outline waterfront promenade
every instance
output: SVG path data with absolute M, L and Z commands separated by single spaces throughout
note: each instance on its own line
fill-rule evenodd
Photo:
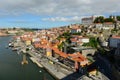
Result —
M 55 60 L 51 58 L 49 58 L 45 56 L 41 55 L 43 54 L 38 51 L 32 46 L 30 46 L 31 50 L 27 51 L 26 53 L 30 55 L 31 56 L 30 59 L 34 62 L 32 63 L 36 63 L 40 68 L 44 68 L 53 76 L 57 79 L 60 80 L 64 78 L 68 75 L 72 74 L 74 71 L 72 69 L 65 65 L 60 63 L 61 62 L 58 62 Z M 23 42 L 19 41 L 20 42 L 13 43 L 17 46 L 20 45 L 18 46 L 22 49 L 19 51 L 23 51 L 24 52 L 26 48 L 28 48 L 28 46 L 26 46 Z M 52 64 L 53 61 L 55 64 Z
M 67 76 L 68 75 L 74 73 L 71 71 L 66 70 L 68 69 L 63 69 L 65 68 L 58 66 L 60 65 L 57 66 L 53 64 L 50 63 L 48 59 L 44 57 L 45 58 L 40 58 L 40 56 L 38 56 L 38 53 L 35 53 L 30 51 L 28 52 L 27 53 L 35 59 L 32 61 L 36 60 L 35 63 L 38 64 L 39 67 L 43 67 L 52 75 L 57 79 L 60 80 Z

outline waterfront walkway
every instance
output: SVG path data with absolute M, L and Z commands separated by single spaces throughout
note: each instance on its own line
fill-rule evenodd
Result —
M 40 66 L 39 67 L 43 66 L 44 68 L 56 78 L 58 79 L 62 79 L 68 75 L 72 73 L 72 71 L 68 71 L 67 69 L 63 69 L 65 68 L 58 66 L 60 65 L 57 66 L 51 63 L 50 62 L 47 58 L 43 57 L 45 58 L 41 58 L 41 55 L 38 56 L 38 54 L 34 52 L 29 51 L 28 54 L 37 60 L 37 65 L 39 63 Z

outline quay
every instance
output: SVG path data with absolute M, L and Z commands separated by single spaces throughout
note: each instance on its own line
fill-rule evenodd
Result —
M 34 63 L 35 63 L 40 67 L 42 68 L 43 66 L 35 59 L 37 58 L 31 57 L 30 58 L 33 62 Z
M 68 70 L 59 66 L 56 66 L 50 63 L 47 58 L 42 58 L 42 59 L 36 56 L 35 56 L 33 52 L 29 51 L 30 52 L 26 52 L 31 56 L 30 59 L 34 62 L 38 65 L 38 66 L 46 69 L 52 76 L 58 80 L 60 80 L 67 76 L 68 75 L 74 73 L 72 71 L 68 71 Z
M 19 51 L 30 55 L 31 57 L 30 58 L 34 64 L 35 63 L 36 63 L 38 67 L 46 69 L 56 80 L 60 80 L 64 78 L 68 75 L 73 73 L 75 71 L 73 71 L 68 67 L 58 62 L 53 59 L 43 56 L 45 57 L 43 57 L 42 53 L 41 53 L 38 51 L 33 48 L 35 47 L 32 47 L 33 51 L 32 50 L 26 51 L 24 50 L 28 47 L 22 42 L 20 41 L 16 43 L 13 44 L 15 44 L 14 47 L 18 46 L 18 44 L 20 48 L 21 47 L 20 49 L 22 49 L 18 51 L 19 53 Z M 54 62 L 56 64 L 52 64 L 50 61 Z

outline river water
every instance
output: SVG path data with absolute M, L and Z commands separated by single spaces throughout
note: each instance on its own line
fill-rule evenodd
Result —
M 22 57 L 22 56 L 20 53 L 18 56 L 17 52 L 13 51 L 10 49 L 8 48 L 7 50 L 6 45 L 7 47 L 9 42 L 11 38 L 12 37 L 0 37 L 0 80 L 55 80 L 47 71 L 41 68 L 40 68 L 30 60 L 28 56 L 27 55 L 27 59 L 29 63 L 30 64 L 25 65 L 21 65 Z

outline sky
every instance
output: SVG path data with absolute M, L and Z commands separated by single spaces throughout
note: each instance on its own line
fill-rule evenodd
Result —
M 15 27 L 33 28 L 42 28 L 40 29 L 55 27 L 63 26 L 72 24 L 77 23 L 81 23 L 81 18 L 88 16 L 97 15 L 102 15 L 106 16 L 113 15 L 120 15 L 120 6 L 119 4 L 120 0 L 0 0 L 0 28 Z

